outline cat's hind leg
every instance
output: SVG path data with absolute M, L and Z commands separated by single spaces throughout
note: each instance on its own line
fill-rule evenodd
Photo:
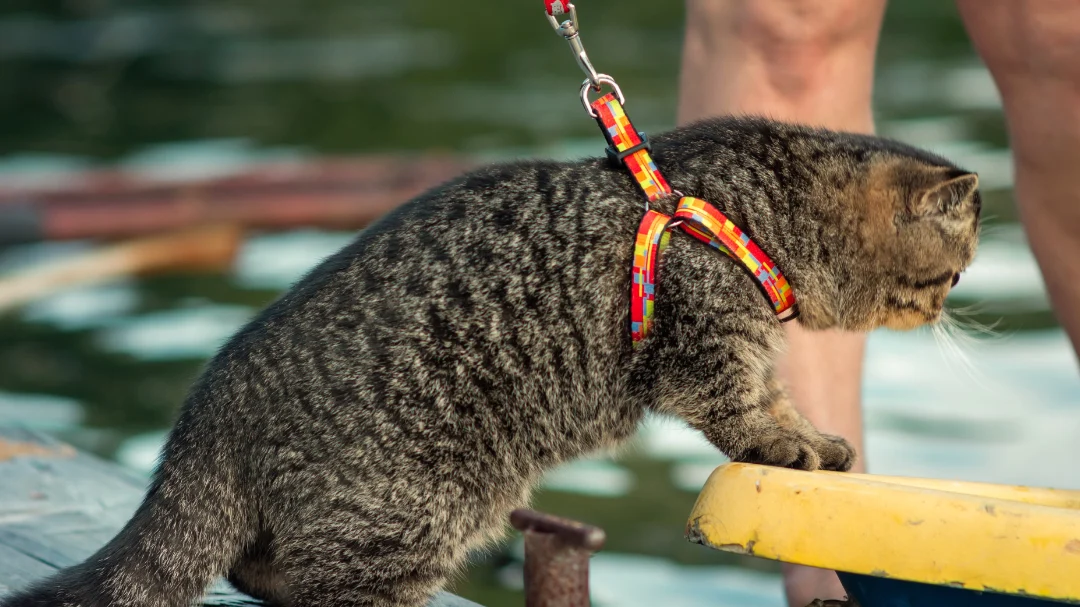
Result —
M 444 542 L 428 528 L 420 528 L 397 521 L 380 520 L 379 515 L 365 516 L 360 513 L 342 510 L 326 513 L 316 521 L 282 539 L 278 546 L 281 567 L 287 581 L 290 607 L 423 607 L 444 584 L 450 575 L 464 560 L 465 552 L 456 548 L 454 542 Z
M 230 569 L 226 578 L 237 590 L 255 598 L 262 600 L 272 607 L 286 607 L 290 604 L 286 581 L 276 560 L 271 535 L 264 531 L 257 540 Z

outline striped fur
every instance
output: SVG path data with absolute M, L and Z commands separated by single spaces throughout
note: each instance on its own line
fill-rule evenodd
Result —
M 654 330 L 640 350 L 631 348 L 628 305 L 631 256 L 643 205 L 632 176 L 599 158 L 576 162 L 527 162 L 482 168 L 410 201 L 365 230 L 252 320 L 213 357 L 184 404 L 145 502 L 127 527 L 88 561 L 0 602 L 6 607 L 174 607 L 188 604 L 217 575 L 227 575 L 238 587 L 281 606 L 419 606 L 464 564 L 467 552 L 501 536 L 509 510 L 524 505 L 543 472 L 564 461 L 625 442 L 648 409 L 683 417 L 733 459 L 802 468 L 848 469 L 855 455 L 841 439 L 821 435 L 792 409 L 772 373 L 784 334 L 753 279 L 731 259 L 681 233 L 674 233 L 663 256 Z M 755 119 L 723 119 L 699 123 L 654 138 L 654 161 L 677 190 L 710 201 L 747 232 L 781 266 L 800 302 L 802 323 L 813 329 L 906 328 L 936 320 L 953 276 L 971 262 L 978 234 L 977 179 L 943 159 L 887 140 L 804 128 Z M 655 206 L 670 216 L 674 200 L 666 197 Z

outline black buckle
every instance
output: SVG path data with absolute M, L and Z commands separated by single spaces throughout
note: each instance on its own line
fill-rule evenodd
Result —
M 646 134 L 641 131 L 637 131 L 638 135 L 642 142 L 622 152 L 618 152 L 613 146 L 609 145 L 605 150 L 608 157 L 612 162 L 619 165 L 623 164 L 625 158 L 643 149 L 651 152 L 651 145 Z
M 800 316 L 800 312 L 797 301 L 790 309 L 790 314 L 789 314 L 782 318 L 779 318 L 779 322 L 782 324 L 795 320 Z

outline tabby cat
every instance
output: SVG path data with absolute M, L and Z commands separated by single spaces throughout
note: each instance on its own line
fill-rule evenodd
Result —
M 754 278 L 739 264 L 676 229 L 661 260 L 654 328 L 640 348 L 632 348 L 629 327 L 631 258 L 644 200 L 630 174 L 603 158 L 572 162 L 524 162 L 482 168 L 408 202 L 359 234 L 351 244 L 328 258 L 232 337 L 205 369 L 183 406 L 145 500 L 120 534 L 86 561 L 3 601 L 3 606 L 164 607 L 187 605 L 218 575 L 274 605 L 311 607 L 420 606 L 462 566 L 469 551 L 502 536 L 510 510 L 525 505 L 544 472 L 561 463 L 629 440 L 647 410 L 681 417 L 734 460 L 806 469 L 848 470 L 856 454 L 843 439 L 821 434 L 793 410 L 773 373 L 785 334 Z M 907 329 L 936 321 L 955 278 L 971 262 L 976 248 L 980 205 L 976 176 L 936 156 L 893 141 L 747 118 L 706 120 L 653 138 L 655 161 L 677 191 L 709 201 L 755 239 L 786 275 L 800 304 L 802 325 L 811 329 Z M 675 196 L 653 206 L 671 215 Z

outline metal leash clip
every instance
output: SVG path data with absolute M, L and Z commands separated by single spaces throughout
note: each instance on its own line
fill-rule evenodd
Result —
M 595 91 L 600 91 L 603 84 L 610 85 L 621 103 L 625 104 L 625 99 L 620 88 L 611 76 L 597 72 L 591 63 L 580 38 L 580 28 L 575 6 L 568 0 L 545 0 L 546 17 L 554 30 L 568 42 L 579 66 L 587 77 L 581 88 L 581 97 L 582 103 L 588 113 L 595 118 L 596 114 L 589 104 L 588 93 L 590 88 Z M 555 15 L 569 15 L 570 18 L 560 22 Z

